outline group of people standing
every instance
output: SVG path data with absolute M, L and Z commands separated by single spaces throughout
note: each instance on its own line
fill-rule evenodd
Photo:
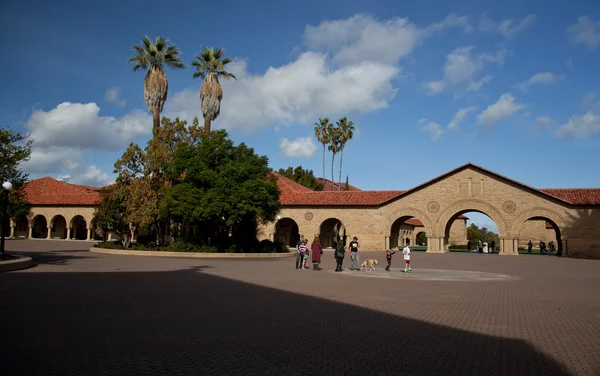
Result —
M 494 240 L 490 241 L 489 244 L 486 242 L 482 242 L 481 240 L 477 243 L 477 247 L 476 250 L 480 253 L 494 253 L 495 247 L 496 244 Z M 467 250 L 471 252 L 471 247 L 472 243 L 469 239 L 467 242 Z
M 296 247 L 297 252 L 296 257 L 296 269 L 311 269 L 306 264 L 312 252 L 312 258 L 313 270 L 318 271 L 323 269 L 320 267 L 321 259 L 323 252 L 323 248 L 320 242 L 319 236 L 315 236 L 309 248 L 307 239 L 301 235 Z M 349 244 L 348 249 L 352 261 L 350 270 L 360 270 L 361 266 L 359 252 L 360 245 L 356 235 Z M 334 243 L 334 257 L 336 261 L 336 267 L 335 272 L 339 272 L 343 271 L 342 265 L 346 254 L 346 250 L 343 242 L 339 241 Z M 403 250 L 405 265 L 404 271 L 408 273 L 412 270 L 410 266 L 411 252 L 408 241 Z M 387 265 L 385 270 L 390 272 L 392 257 L 397 251 L 386 250 L 386 257 Z

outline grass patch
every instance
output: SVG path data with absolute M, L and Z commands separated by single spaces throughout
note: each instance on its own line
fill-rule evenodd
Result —
M 289 252 L 288 248 L 284 245 L 278 242 L 274 243 L 267 240 L 255 243 L 241 249 L 237 249 L 232 246 L 227 248 L 220 248 L 203 244 L 198 244 L 177 239 L 173 244 L 157 245 L 153 242 L 147 244 L 135 243 L 131 243 L 127 250 L 175 252 L 188 253 L 285 253 Z M 94 245 L 94 247 L 107 249 L 126 250 L 120 241 L 105 241 Z

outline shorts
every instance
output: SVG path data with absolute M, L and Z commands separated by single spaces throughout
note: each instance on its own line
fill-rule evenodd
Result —
M 309 255 L 308 254 L 304 254 L 303 257 L 303 259 L 306 259 L 304 260 L 308 259 Z
M 410 258 L 409 260 L 405 260 L 405 263 L 408 263 L 406 264 L 410 263 Z

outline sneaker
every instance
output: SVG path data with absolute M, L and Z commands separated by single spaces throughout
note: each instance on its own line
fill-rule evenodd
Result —
M 412 272 L 412 269 L 410 268 L 407 270 L 410 272 Z

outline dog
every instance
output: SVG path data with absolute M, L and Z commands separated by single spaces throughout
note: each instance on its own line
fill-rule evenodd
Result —
M 366 268 L 370 268 L 370 270 L 374 271 L 376 270 L 374 266 L 378 264 L 378 260 L 374 259 L 367 259 L 362 262 L 361 267 L 360 269 L 364 269 L 365 271 L 369 270 Z

